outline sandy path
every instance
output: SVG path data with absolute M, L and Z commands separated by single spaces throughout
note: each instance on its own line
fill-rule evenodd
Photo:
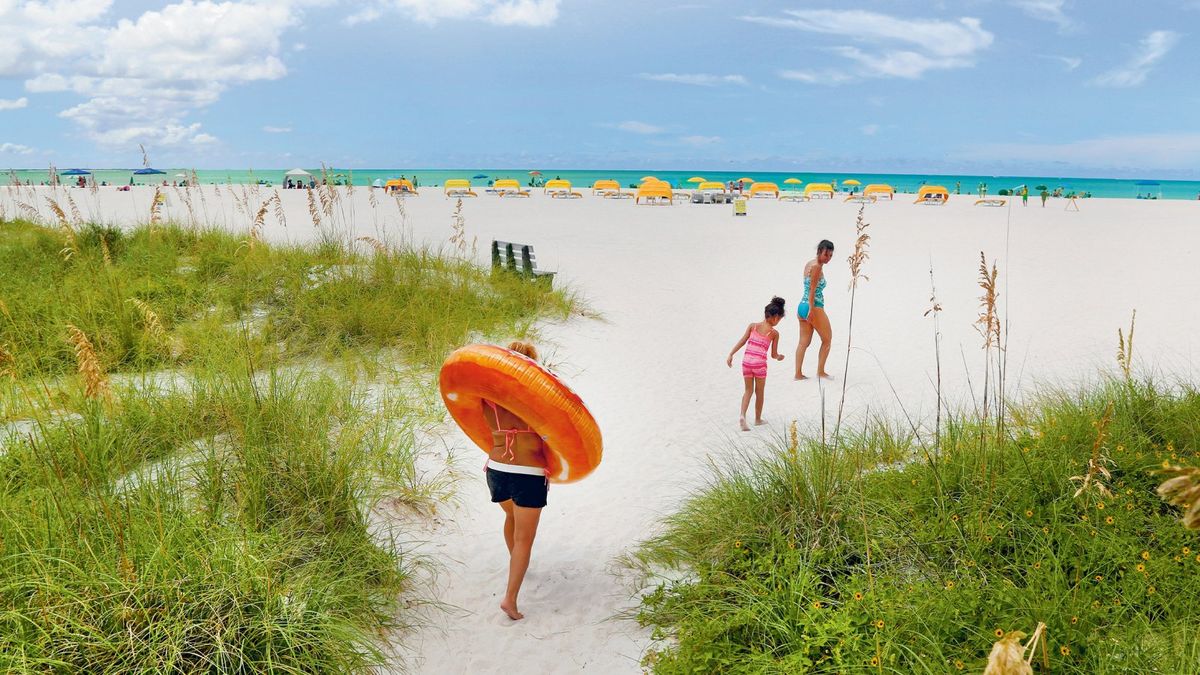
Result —
M 728 452 L 731 443 L 757 444 L 784 430 L 789 419 L 815 428 L 821 415 L 820 383 L 791 381 L 798 330 L 793 311 L 801 289 L 800 273 L 819 239 L 831 238 L 838 248 L 827 272 L 826 302 L 836 333 L 829 369 L 840 377 L 845 361 L 848 297 L 846 258 L 853 244 L 856 206 L 839 202 L 799 204 L 754 201 L 746 218 L 734 218 L 725 206 L 636 207 L 629 201 L 547 199 L 537 195 L 527 201 L 481 197 L 464 204 L 467 234 L 478 237 L 482 262 L 491 238 L 535 244 L 540 263 L 580 290 L 605 320 L 578 319 L 544 329 L 543 349 L 552 365 L 589 404 L 605 434 L 605 460 L 599 471 L 583 483 L 552 488 L 521 600 L 526 621 L 510 623 L 497 610 L 507 567 L 499 509 L 489 504 L 479 467 L 483 458 L 454 427 L 444 437 L 465 465 L 462 505 L 444 526 L 429 529 L 425 551 L 444 560 L 438 599 L 454 608 L 408 639 L 417 672 L 637 672 L 649 633 L 612 617 L 632 604 L 629 590 L 612 572 L 613 563 L 687 492 L 689 479 L 703 472 L 707 456 Z M 897 398 L 912 416 L 931 415 L 934 406 L 932 324 L 928 318 L 931 263 L 942 307 L 943 382 L 957 400 L 966 401 L 966 378 L 982 376 L 981 340 L 972 326 L 977 314 L 979 252 L 999 260 L 1001 305 L 1010 326 L 1010 381 L 1027 391 L 1036 383 L 1079 381 L 1113 368 L 1117 331 L 1137 307 L 1136 363 L 1169 376 L 1195 376 L 1200 314 L 1192 308 L 1200 288 L 1195 259 L 1200 239 L 1200 202 L 1087 200 L 1076 214 L 1055 199 L 1048 207 L 975 208 L 965 195 L 942 207 L 920 207 L 901 195 L 896 202 L 868 205 L 872 253 L 857 300 L 846 410 L 898 413 Z M 785 362 L 771 364 L 765 415 L 772 424 L 749 433 L 735 431 L 741 371 L 723 364 L 729 349 L 774 293 L 787 298 L 788 317 L 780 326 Z M 405 203 L 414 238 L 439 243 L 449 237 L 452 202 L 429 190 Z M 284 193 L 289 228 L 269 224 L 265 236 L 275 240 L 313 237 L 303 192 Z M 109 220 L 145 219 L 149 193 L 106 193 L 93 209 Z M 209 211 L 222 210 L 225 225 L 245 229 L 250 220 L 232 209 L 226 189 L 223 208 L 210 192 Z M 360 235 L 375 232 L 364 188 L 355 193 Z M 395 206 L 387 202 L 385 233 L 398 233 Z M 831 410 L 840 394 L 840 381 L 825 393 Z M 12 195 L 0 188 L 0 202 L 13 214 Z M 184 217 L 175 199 L 168 215 Z M 815 370 L 815 346 L 806 370 Z

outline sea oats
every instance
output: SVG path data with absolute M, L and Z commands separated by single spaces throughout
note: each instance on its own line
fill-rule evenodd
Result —
M 83 380 L 86 397 L 94 400 L 109 395 L 107 378 L 94 347 L 85 333 L 74 325 L 67 325 L 69 336 L 68 340 L 73 347 L 76 356 L 78 372 Z

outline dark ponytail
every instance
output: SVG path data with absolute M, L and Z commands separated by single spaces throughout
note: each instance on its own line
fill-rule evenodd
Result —
M 769 318 L 775 316 L 783 316 L 785 313 L 784 309 L 785 301 L 782 297 L 775 296 L 766 306 L 764 310 L 764 318 Z

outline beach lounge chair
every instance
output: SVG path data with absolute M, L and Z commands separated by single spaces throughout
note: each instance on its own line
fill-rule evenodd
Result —
M 891 186 L 887 184 L 869 184 L 863 191 L 863 196 L 872 197 L 877 200 L 881 199 L 894 200 L 895 189 Z
M 828 183 L 811 183 L 805 187 L 804 193 L 805 198 L 809 200 L 826 198 L 831 199 L 834 197 L 834 191 L 832 185 Z
M 494 193 L 501 197 L 530 197 L 530 192 L 522 190 L 516 179 L 499 179 L 493 182 Z
M 532 245 L 529 245 L 493 240 L 491 245 L 492 263 L 493 271 L 506 271 L 523 276 L 528 279 L 545 283 L 552 286 L 553 278 L 556 273 L 537 269 L 536 260 Z
M 942 186 L 922 186 L 919 191 L 915 203 L 929 205 L 943 205 L 948 201 L 949 195 L 948 190 Z
M 559 179 L 547 181 L 544 187 L 544 194 L 554 198 L 582 198 L 581 192 L 572 191 L 570 181 Z
M 647 203 L 652 204 L 656 203 L 660 204 L 664 203 L 669 205 L 673 203 L 674 195 L 672 190 L 667 182 L 659 181 L 645 182 L 638 188 L 635 198 L 635 203 Z
M 748 193 L 750 198 L 761 197 L 768 197 L 778 199 L 780 195 L 780 190 L 777 184 L 772 182 L 756 182 L 750 188 Z
M 696 191 L 693 192 L 691 198 L 692 203 L 703 203 L 707 204 L 714 203 L 728 203 L 733 198 L 726 190 L 725 184 L 718 181 L 706 181 L 698 184 Z
M 477 197 L 477 195 L 472 189 L 470 181 L 465 179 L 448 179 L 444 185 L 444 193 L 446 197 Z
M 844 200 L 844 202 L 862 204 L 873 203 L 877 200 L 874 195 L 856 194 L 849 194 Z
M 985 198 L 981 199 L 977 199 L 974 203 L 975 206 L 1000 207 L 1005 206 L 1007 200 L 998 198 Z

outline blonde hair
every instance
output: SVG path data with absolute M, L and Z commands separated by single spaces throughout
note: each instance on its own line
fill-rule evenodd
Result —
M 509 344 L 507 348 L 512 351 L 516 352 L 536 361 L 538 358 L 538 353 L 534 345 L 530 343 L 521 341 L 514 341 Z

